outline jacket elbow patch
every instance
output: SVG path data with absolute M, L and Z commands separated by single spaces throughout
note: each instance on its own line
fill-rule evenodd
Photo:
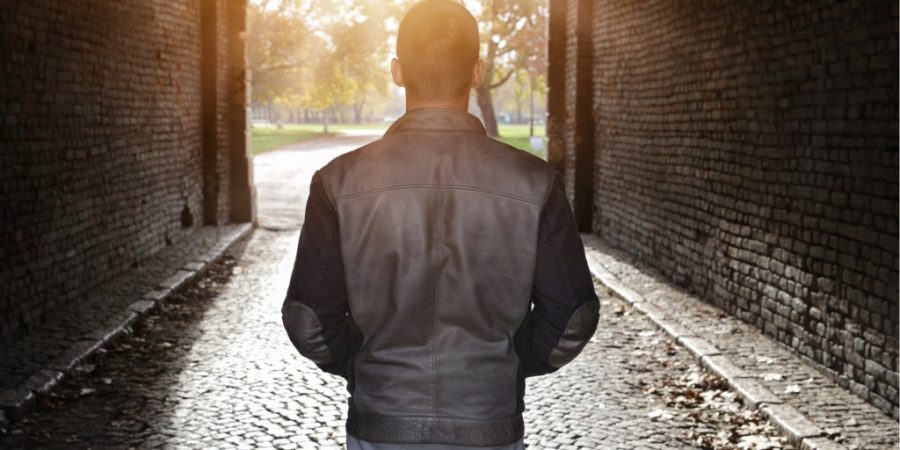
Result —
M 318 365 L 329 364 L 333 362 L 333 357 L 326 343 L 322 333 L 323 329 L 318 316 L 312 308 L 300 302 L 294 301 L 286 301 L 282 309 L 282 316 L 284 325 L 290 339 L 301 355 L 309 359 Z
M 571 361 L 578 355 L 594 333 L 596 329 L 599 317 L 599 300 L 592 300 L 582 305 L 575 310 L 558 342 L 549 355 L 548 360 L 548 365 L 556 369 L 560 368 Z

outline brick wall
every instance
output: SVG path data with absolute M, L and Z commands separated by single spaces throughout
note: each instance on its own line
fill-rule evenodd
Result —
M 843 384 L 896 417 L 898 396 L 898 132 L 897 1 L 814 0 L 799 2 L 764 1 L 606 0 L 594 2 L 594 122 L 596 126 L 594 164 L 595 233 L 639 257 L 676 281 L 816 362 Z
M 226 117 L 229 109 L 229 92 L 231 87 L 228 83 L 229 73 L 227 63 L 230 43 L 227 27 L 227 5 L 220 1 L 213 1 L 216 5 L 216 48 L 217 52 L 216 61 L 216 115 L 215 122 L 216 149 L 217 157 L 215 162 L 216 172 L 214 184 L 218 188 L 216 205 L 228 205 L 229 195 L 228 185 L 220 182 L 220 180 L 228 180 L 230 175 L 229 152 L 229 135 Z M 225 223 L 229 222 L 230 210 L 226 207 L 217 207 L 215 223 Z
M 185 238 L 193 228 L 203 224 L 203 163 L 202 159 L 200 2 L 196 0 L 90 0 L 78 2 L 38 0 L 6 3 L 0 11 L 0 62 L 3 72 L 0 82 L 0 342 L 8 342 L 16 335 L 38 325 L 43 314 L 57 306 L 78 301 L 90 289 L 165 247 Z M 220 198 L 215 206 L 227 217 L 228 198 Z M 218 152 L 229 152 L 224 126 Z M 227 163 L 213 167 L 227 183 Z M 224 121 L 228 108 L 220 108 L 218 121 Z M 225 90 L 227 78 L 222 76 L 220 90 Z

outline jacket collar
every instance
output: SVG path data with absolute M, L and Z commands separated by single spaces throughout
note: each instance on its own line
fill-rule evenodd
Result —
M 463 111 L 447 109 L 415 109 L 407 112 L 391 125 L 386 132 L 385 136 L 402 131 L 416 130 L 439 131 L 460 131 L 487 134 L 480 120 L 473 115 Z

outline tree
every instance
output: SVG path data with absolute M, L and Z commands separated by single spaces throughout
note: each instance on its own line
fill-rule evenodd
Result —
M 485 69 L 483 83 L 476 88 L 477 103 L 481 111 L 485 127 L 489 135 L 495 137 L 499 134 L 491 92 L 510 80 L 517 70 L 527 65 L 527 60 L 534 55 L 528 54 L 540 48 L 540 55 L 546 54 L 543 49 L 546 45 L 546 6 L 543 0 L 482 0 L 479 5 L 470 1 L 471 10 L 479 15 L 482 29 L 483 57 Z
M 524 69 L 527 74 L 529 82 L 529 96 L 530 110 L 529 117 L 530 131 L 529 135 L 534 137 L 535 105 L 535 91 L 546 92 L 547 54 L 547 43 L 546 14 L 538 19 L 543 22 L 541 26 L 532 28 L 529 32 L 532 35 L 526 39 L 524 43 Z
M 527 70 L 516 70 L 513 79 L 513 99 L 516 110 L 516 122 L 521 123 L 523 118 L 522 113 L 523 106 L 529 99 L 529 95 L 532 87 L 530 75 Z
M 361 122 L 365 109 L 372 110 L 372 102 L 387 103 L 390 81 L 388 62 L 393 53 L 391 44 L 402 16 L 415 0 L 251 0 L 248 15 L 247 47 L 254 101 L 268 105 L 279 104 L 321 110 L 327 118 L 336 111 L 341 113 L 352 111 L 354 121 Z M 473 13 L 480 18 L 486 81 L 476 88 L 477 101 L 488 132 L 492 137 L 498 134 L 492 91 L 502 86 L 524 69 L 529 71 L 528 80 L 532 86 L 543 69 L 532 66 L 543 63 L 546 40 L 546 0 L 467 0 Z
M 387 0 L 379 2 L 362 2 L 358 0 L 312 0 L 310 15 L 317 16 L 311 31 L 323 39 L 317 47 L 318 56 L 316 73 L 308 84 L 312 84 L 307 102 L 332 111 L 336 108 L 351 107 L 355 123 L 361 122 L 364 109 L 371 99 L 386 100 L 390 83 L 390 74 L 388 64 L 391 55 L 390 38 L 395 32 L 390 25 L 397 23 L 409 0 Z
M 330 34 L 335 47 L 333 55 L 333 62 L 351 84 L 348 88 L 351 92 L 349 103 L 353 110 L 355 123 L 360 123 L 367 100 L 375 96 L 383 97 L 387 92 L 390 81 L 389 74 L 385 67 L 385 62 L 388 56 L 388 33 L 384 26 L 385 18 L 377 11 L 374 15 L 361 16 L 357 19 L 335 24 Z
M 248 65 L 250 70 L 251 92 L 255 102 L 266 104 L 295 102 L 302 97 L 302 79 L 308 54 L 312 37 L 303 19 L 302 11 L 307 2 L 300 0 L 258 0 L 248 4 L 248 27 L 246 38 Z

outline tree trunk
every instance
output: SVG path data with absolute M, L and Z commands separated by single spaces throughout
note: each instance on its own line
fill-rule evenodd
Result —
M 529 120 L 530 126 L 529 136 L 534 138 L 534 76 L 529 77 L 530 99 L 530 116 Z
M 477 97 L 477 102 L 481 112 L 487 134 L 491 137 L 499 137 L 498 127 L 492 100 L 491 90 L 488 82 L 484 82 L 476 89 Z
M 354 121 L 356 124 L 360 124 L 362 120 L 363 105 L 354 104 Z

